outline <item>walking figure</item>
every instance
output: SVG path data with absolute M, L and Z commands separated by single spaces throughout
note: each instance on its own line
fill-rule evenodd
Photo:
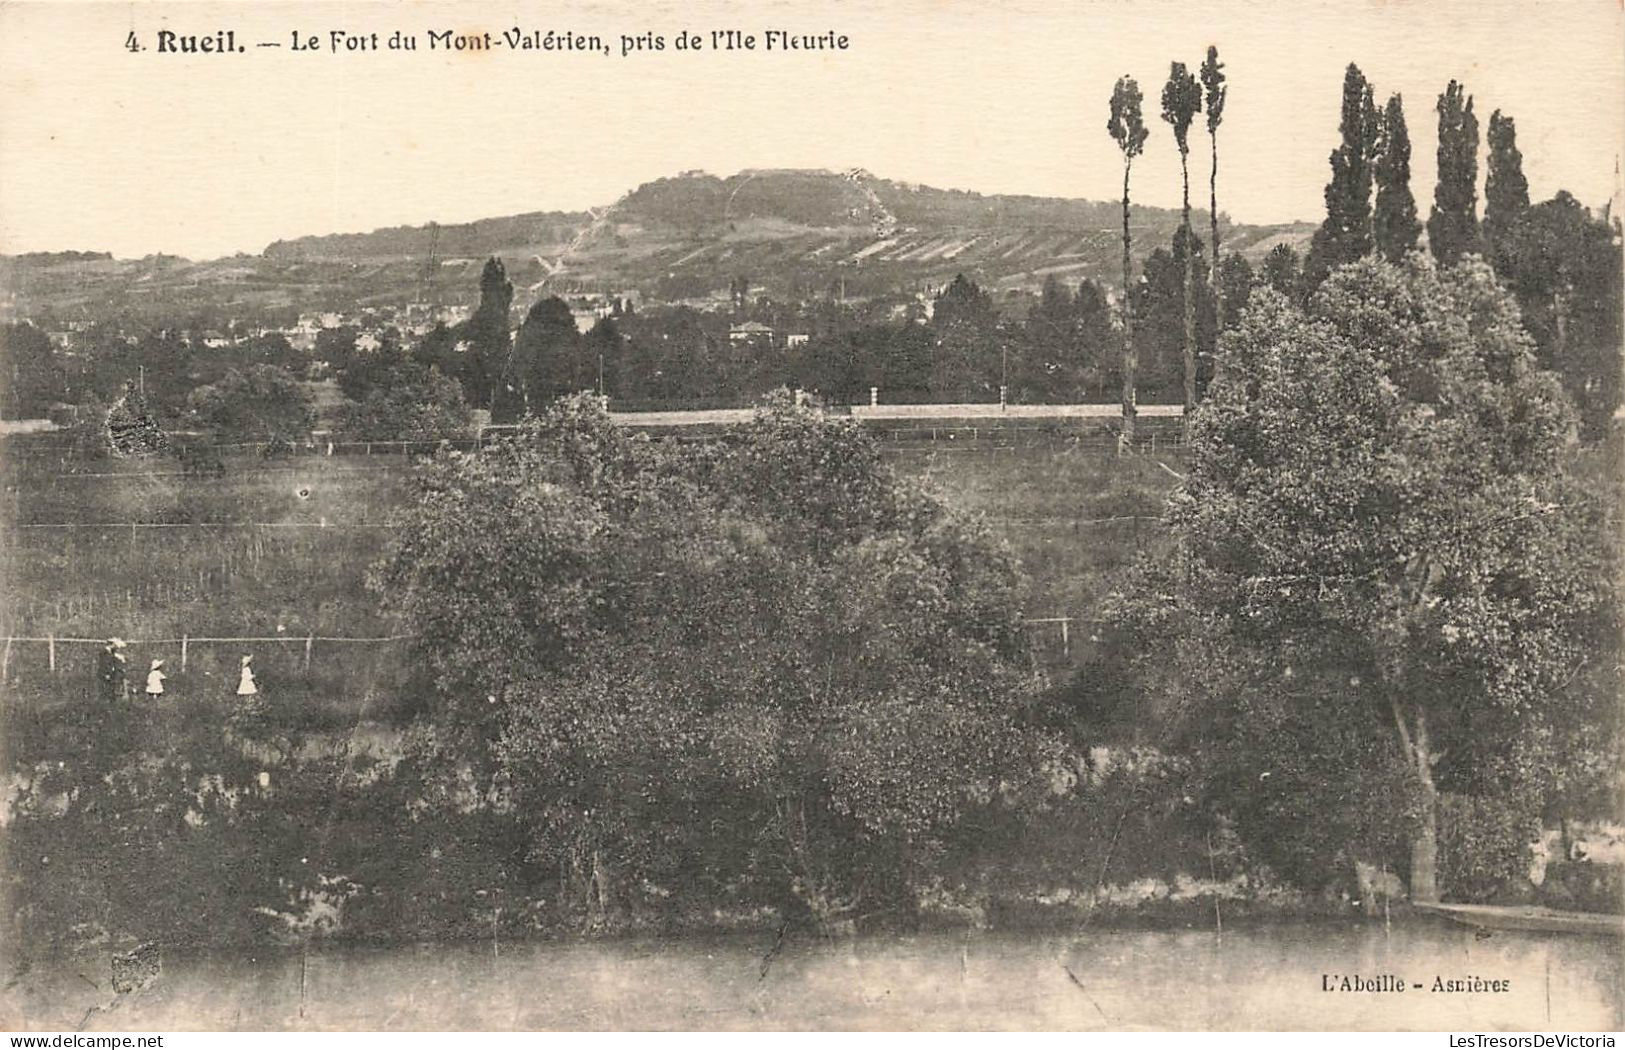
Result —
M 252 696 L 258 693 L 254 675 L 251 665 L 252 655 L 244 655 L 241 659 L 240 679 L 236 691 L 237 696 Z
M 121 639 L 111 637 L 98 655 L 97 666 L 98 686 L 102 701 L 112 704 L 120 701 L 125 697 L 126 685 L 126 658 L 123 651 L 125 644 Z
M 164 682 L 167 676 L 162 669 L 165 661 L 161 659 L 153 659 L 151 664 L 146 683 L 145 692 L 147 697 L 152 700 L 160 698 L 164 692 Z

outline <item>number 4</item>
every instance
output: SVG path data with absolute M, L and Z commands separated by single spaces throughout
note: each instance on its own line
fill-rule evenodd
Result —
M 124 45 L 127 50 L 131 52 L 140 52 L 142 48 L 135 33 L 132 30 L 128 35 Z

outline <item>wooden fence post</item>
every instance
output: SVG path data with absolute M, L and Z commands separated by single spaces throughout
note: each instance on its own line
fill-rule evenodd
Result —
M 1070 617 L 1061 619 L 1061 629 L 1063 644 L 1063 657 L 1068 659 L 1070 654 L 1069 643 L 1069 631 Z
M 313 634 L 307 636 L 304 653 L 304 670 L 308 671 L 310 667 L 313 643 Z
M 184 633 L 181 642 L 180 668 L 183 673 L 187 670 L 188 647 L 189 636 Z
M 56 669 L 56 654 L 54 632 L 48 636 L 48 662 L 49 670 L 54 673 Z
M 9 658 L 12 646 L 13 638 L 8 635 L 7 637 L 3 655 L 0 655 L 0 682 L 6 682 L 9 668 Z

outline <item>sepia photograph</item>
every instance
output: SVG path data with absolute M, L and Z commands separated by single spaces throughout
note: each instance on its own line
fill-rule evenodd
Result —
M 0 1027 L 40 1046 L 159 1046 L 174 1033 L 646 1032 L 1551 1033 L 1571 1041 L 1498 1045 L 1612 1047 L 1625 1022 L 1625 473 L 1625 11 L 1616 0 L 786 0 L 425 2 L 3 0 L 0 31 Z

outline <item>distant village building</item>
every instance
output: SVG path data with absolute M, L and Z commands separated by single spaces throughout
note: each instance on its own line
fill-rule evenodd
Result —
M 285 333 L 289 343 L 293 348 L 302 351 L 309 351 L 314 348 L 318 333 L 322 330 L 317 320 L 313 317 L 306 315 L 300 317 L 295 325 Z
M 786 335 L 785 340 L 785 346 L 788 348 L 793 348 L 807 344 L 810 340 L 810 336 L 805 333 L 791 333 Z
M 578 331 L 584 334 L 592 330 L 600 320 L 614 317 L 635 307 L 636 292 L 630 293 L 580 295 L 568 295 L 561 297 L 570 310 Z
M 748 321 L 730 327 L 729 334 L 730 343 L 737 345 L 749 345 L 759 347 L 768 347 L 772 345 L 774 330 L 769 326 L 759 322 Z

